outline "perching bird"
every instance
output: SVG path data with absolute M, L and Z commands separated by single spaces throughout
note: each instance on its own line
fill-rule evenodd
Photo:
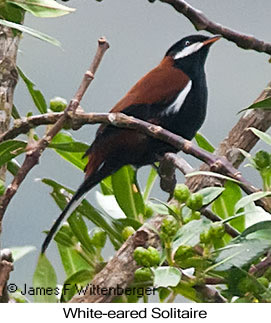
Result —
M 189 140 L 193 138 L 205 120 L 207 101 L 207 88 L 204 67 L 206 59 L 210 46 L 220 38 L 220 36 L 209 37 L 201 35 L 192 35 L 182 39 L 169 48 L 159 65 L 153 69 L 135 84 L 131 89 L 113 108 L 110 112 L 121 112 L 129 116 L 141 119 L 162 127 Z M 130 164 L 138 168 L 144 165 L 153 164 L 161 156 L 168 152 L 177 152 L 175 147 L 131 129 L 117 128 L 110 125 L 101 125 L 98 130 L 94 141 L 86 153 L 89 160 L 85 170 L 85 179 L 54 224 L 48 234 L 42 246 L 42 253 L 44 253 L 65 215 L 74 208 L 85 194 L 103 179 L 112 174 L 125 165 Z

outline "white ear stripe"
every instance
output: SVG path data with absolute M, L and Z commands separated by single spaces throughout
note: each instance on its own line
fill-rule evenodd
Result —
M 203 44 L 202 42 L 198 42 L 196 43 L 195 43 L 187 47 L 186 47 L 181 51 L 175 54 L 174 59 L 177 59 L 185 57 L 192 54 L 202 48 Z

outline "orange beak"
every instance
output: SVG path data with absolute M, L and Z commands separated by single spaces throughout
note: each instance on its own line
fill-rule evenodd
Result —
M 208 45 L 206 44 L 211 44 L 219 40 L 222 36 L 218 35 L 216 35 L 208 39 L 203 42 L 203 46 Z

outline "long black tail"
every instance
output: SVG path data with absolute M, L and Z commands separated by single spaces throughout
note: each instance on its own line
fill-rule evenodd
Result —
M 86 193 L 91 189 L 103 179 L 108 176 L 112 173 L 112 169 L 110 170 L 106 167 L 102 167 L 99 171 L 91 176 L 86 178 L 84 181 L 80 186 L 66 206 L 51 228 L 46 237 L 42 245 L 41 252 L 42 253 L 44 253 L 57 230 L 65 216 L 68 214 L 72 213 L 73 210 L 78 206 L 78 202 L 80 202 L 80 197 L 81 199 L 84 195 Z

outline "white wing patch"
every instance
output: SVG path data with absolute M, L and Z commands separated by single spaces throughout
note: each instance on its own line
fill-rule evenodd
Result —
M 179 59 L 187 56 L 192 54 L 202 48 L 203 44 L 202 42 L 197 42 L 193 44 L 187 47 L 186 47 L 181 51 L 175 54 L 174 59 Z
M 164 111 L 163 111 L 162 115 L 165 115 L 174 114 L 178 113 L 182 105 L 191 89 L 192 85 L 192 81 L 190 80 L 187 84 L 185 88 L 181 91 L 173 103 Z

